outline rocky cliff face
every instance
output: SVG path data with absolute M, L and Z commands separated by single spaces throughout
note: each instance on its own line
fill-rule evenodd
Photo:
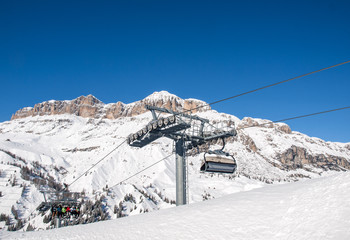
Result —
M 41 103 L 36 104 L 34 107 L 29 107 L 18 110 L 12 117 L 11 120 L 23 118 L 31 116 L 57 115 L 62 114 L 71 114 L 84 117 L 96 117 L 101 114 L 104 104 L 92 95 L 82 96 L 70 101 L 58 101 L 54 100 L 48 101 Z
M 309 153 L 307 149 L 299 147 L 293 145 L 288 149 L 284 152 L 278 155 L 277 159 L 282 163 L 281 167 L 286 170 L 294 170 L 298 168 L 305 168 L 304 165 L 312 166 L 326 170 L 339 170 L 350 169 L 350 162 L 343 157 L 330 155 L 331 154 L 319 154 L 313 155 Z
M 11 120 L 23 118 L 31 116 L 57 115 L 62 114 L 70 114 L 87 118 L 99 118 L 116 119 L 122 117 L 129 117 L 141 114 L 147 111 L 144 105 L 149 105 L 171 109 L 175 111 L 180 111 L 193 109 L 193 113 L 210 109 L 209 105 L 199 109 L 195 109 L 200 106 L 206 105 L 206 103 L 202 101 L 194 99 L 186 99 L 184 100 L 176 96 L 165 91 L 156 92 L 147 97 L 143 100 L 128 104 L 120 102 L 108 104 L 105 104 L 92 95 L 82 96 L 70 101 L 60 101 L 52 100 L 37 104 L 33 107 L 29 107 L 18 110 L 12 117 Z

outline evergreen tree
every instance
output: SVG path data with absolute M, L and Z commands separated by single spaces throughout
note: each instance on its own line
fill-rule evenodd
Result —
M 29 223 L 27 227 L 26 231 L 33 231 L 36 229 Z

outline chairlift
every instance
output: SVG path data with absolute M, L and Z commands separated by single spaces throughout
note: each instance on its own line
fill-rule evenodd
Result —
M 222 149 L 218 150 L 214 150 L 212 151 L 210 150 L 204 153 L 204 159 L 201 166 L 200 171 L 203 172 L 221 173 L 225 173 L 232 174 L 236 170 L 237 166 L 235 158 L 231 155 L 223 150 L 225 146 L 225 142 L 223 138 L 223 145 Z
M 37 208 L 37 210 L 41 212 L 45 212 L 56 207 L 60 206 L 79 207 L 81 206 L 81 202 L 79 201 L 80 195 L 81 194 L 77 192 L 57 191 L 41 191 L 44 196 L 45 201 L 40 204 Z

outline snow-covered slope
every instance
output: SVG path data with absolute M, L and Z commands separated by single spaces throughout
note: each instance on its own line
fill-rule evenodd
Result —
M 152 118 L 149 111 L 132 116 L 119 117 L 116 119 L 80 117 L 73 114 L 58 114 L 26 117 L 0 123 L 0 212 L 9 216 L 8 224 L 18 224 L 19 219 L 25 220 L 24 231 L 30 225 L 37 229 L 45 229 L 50 227 L 50 223 L 43 223 L 44 218 L 49 218 L 49 212 L 42 216 L 35 209 L 44 200 L 39 191 L 40 185 L 49 185 L 51 190 L 60 188 L 60 184 L 73 182 L 84 172 L 123 142 L 128 135 L 144 127 Z M 344 171 L 350 168 L 350 144 L 326 142 L 320 139 L 309 137 L 301 133 L 291 131 L 285 123 L 273 124 L 266 120 L 247 118 L 240 120 L 233 116 L 208 109 L 196 115 L 209 119 L 212 123 L 221 127 L 234 125 L 239 128 L 237 137 L 228 142 L 225 149 L 236 157 L 238 165 L 237 171 L 234 175 L 202 174 L 199 170 L 203 153 L 189 152 L 188 160 L 189 178 L 189 202 L 192 203 L 262 187 L 270 183 L 280 183 L 300 180 L 306 178 L 313 178 L 339 171 Z M 175 206 L 175 164 L 173 156 L 121 184 L 111 188 L 117 183 L 172 153 L 174 142 L 164 137 L 143 148 L 134 148 L 124 144 L 96 166 L 70 186 L 70 191 L 85 192 L 85 200 L 97 201 L 101 200 L 104 217 L 92 218 L 87 208 L 81 223 L 107 219 L 112 219 Z M 181 107 L 182 100 L 165 92 L 149 95 L 148 101 L 140 101 L 136 103 L 140 108 L 144 102 L 167 103 L 173 98 Z M 4 221 L 0 221 L 0 228 L 8 229 Z M 259 127 L 244 128 L 264 123 L 270 123 Z M 211 149 L 219 148 L 219 145 L 213 145 Z M 197 102 L 202 102 L 198 100 L 187 100 Z
M 13 233 L 5 232 L 1 233 L 3 238 L 12 239 L 130 239 L 244 239 L 296 239 L 300 240 L 329 239 L 350 239 L 350 201 L 350 174 L 346 172 L 327 177 L 276 186 L 271 186 L 234 194 L 217 199 L 189 205 L 126 218 L 84 225 L 75 226 L 46 231 L 19 233 Z

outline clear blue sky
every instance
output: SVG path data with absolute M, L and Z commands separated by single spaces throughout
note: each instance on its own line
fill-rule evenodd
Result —
M 105 103 L 121 101 L 127 103 L 142 99 L 155 91 L 166 90 L 183 98 L 196 98 L 210 102 L 338 63 L 350 60 L 350 1 L 306 1 L 144 1 L 101 1 L 12 1 L 0 1 L 0 58 L 1 102 L 0 121 L 7 121 L 18 109 L 51 99 L 70 100 L 82 95 L 92 94 Z M 233 114 L 240 118 L 248 116 L 275 120 L 350 105 L 350 64 L 342 66 L 213 106 L 218 111 Z M 338 112 L 288 122 L 292 129 L 330 141 L 350 142 L 350 109 Z

